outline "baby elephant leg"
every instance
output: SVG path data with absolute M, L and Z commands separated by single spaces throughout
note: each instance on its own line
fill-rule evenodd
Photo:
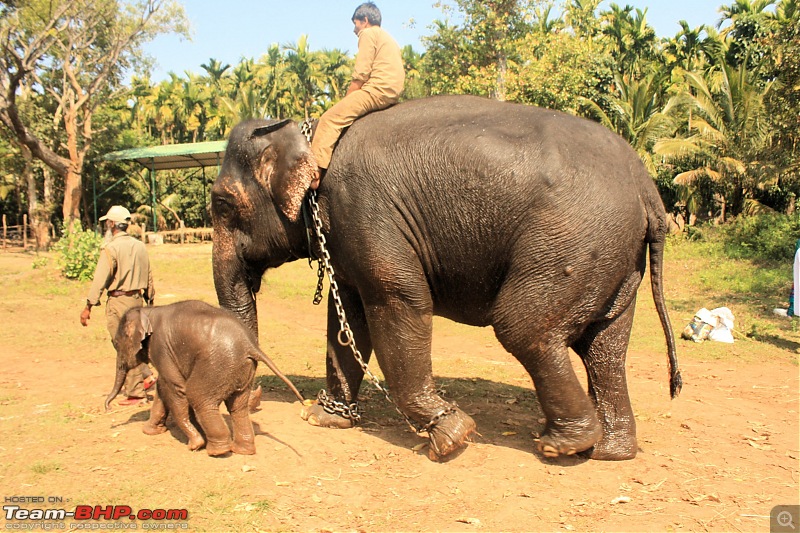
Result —
M 231 417 L 233 434 L 233 438 L 232 451 L 237 454 L 250 455 L 255 454 L 254 432 L 252 423 L 249 414 L 249 399 L 250 391 L 244 390 L 233 395 L 225 401 L 227 407 Z
M 166 380 L 160 380 L 159 387 L 159 394 L 165 405 L 165 411 L 171 412 L 175 422 L 187 437 L 189 449 L 193 451 L 202 448 L 205 444 L 205 440 L 191 421 L 190 416 L 189 403 L 184 393 L 176 388 Z
M 168 412 L 164 403 L 157 391 L 156 390 L 153 403 L 150 410 L 150 417 L 147 423 L 143 427 L 143 433 L 150 435 L 156 435 L 167 431 L 166 420 Z
M 189 399 L 198 421 L 204 432 L 206 437 L 206 450 L 209 456 L 217 456 L 226 454 L 231 451 L 231 441 L 230 432 L 219 410 L 219 404 L 205 399 L 201 402 L 193 402 Z

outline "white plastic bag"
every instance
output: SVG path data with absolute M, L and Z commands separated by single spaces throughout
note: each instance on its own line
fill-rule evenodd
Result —
M 730 309 L 726 307 L 720 307 L 710 311 L 705 308 L 700 309 L 695 315 L 695 319 L 684 331 L 683 337 L 697 342 L 701 342 L 707 338 L 715 341 L 727 343 L 733 343 L 734 316 Z M 710 332 L 705 328 L 698 333 L 696 324 L 710 327 Z

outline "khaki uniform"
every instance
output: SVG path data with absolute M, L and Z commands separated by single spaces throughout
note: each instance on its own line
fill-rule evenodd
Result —
M 327 170 L 335 144 L 344 129 L 348 127 L 358 118 L 370 112 L 386 108 L 397 102 L 404 86 L 405 76 L 400 48 L 391 36 L 379 26 L 372 26 L 362 30 L 358 35 L 358 50 L 352 80 L 363 82 L 361 89 L 352 92 L 324 113 L 319 120 L 312 143 L 311 150 L 319 167 Z
M 118 232 L 101 251 L 87 300 L 93 306 L 100 305 L 100 299 L 103 289 L 107 290 L 109 294 L 106 306 L 107 327 L 113 341 L 122 316 L 129 309 L 143 306 L 143 301 L 152 302 L 155 295 L 152 273 L 145 244 L 124 232 Z M 129 372 L 122 392 L 129 397 L 145 397 L 142 380 L 151 373 L 147 365 L 143 364 Z M 114 296 L 115 291 L 128 293 Z

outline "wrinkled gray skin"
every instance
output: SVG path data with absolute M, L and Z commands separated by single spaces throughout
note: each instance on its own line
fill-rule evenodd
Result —
M 302 402 L 303 398 L 294 386 L 259 348 L 251 331 L 244 326 L 234 314 L 199 301 L 184 301 L 165 306 L 138 308 L 128 311 L 121 320 L 115 339 L 117 350 L 117 371 L 114 386 L 105 403 L 107 411 L 111 402 L 119 393 L 128 371 L 141 363 L 152 363 L 159 373 L 158 393 L 151 408 L 150 418 L 143 428 L 144 433 L 154 435 L 166 431 L 165 418 L 171 412 L 176 423 L 187 437 L 189 449 L 196 450 L 205 446 L 208 454 L 214 456 L 228 453 L 255 454 L 254 431 L 249 417 L 248 398 L 258 360 L 262 361 L 287 384 Z M 218 409 L 223 400 L 230 414 L 233 428 L 233 438 Z M 190 408 L 205 434 L 205 439 L 190 418 Z
M 450 405 L 436 394 L 431 361 L 432 315 L 478 326 L 492 326 L 501 344 L 521 362 L 530 375 L 548 422 L 537 446 L 546 457 L 585 451 L 593 458 L 610 460 L 631 459 L 636 453 L 635 423 L 626 383 L 625 360 L 637 293 L 649 256 L 654 299 L 667 341 L 672 397 L 682 385 L 662 288 L 662 266 L 666 225 L 664 208 L 653 182 L 634 151 L 623 140 L 596 123 L 549 110 L 464 96 L 446 96 L 410 101 L 359 119 L 342 137 L 318 190 L 324 229 L 344 305 L 358 345 L 365 357 L 374 350 L 392 395 L 401 410 L 421 426 Z M 225 158 L 212 192 L 214 279 L 220 305 L 236 312 L 253 331 L 257 331 L 256 296 L 264 270 L 310 255 L 298 206 L 312 178 L 307 145 L 296 124 L 286 121 L 253 120 L 238 125 L 231 133 Z M 329 395 L 348 404 L 356 401 L 363 374 L 348 349 L 337 343 L 338 319 L 329 297 L 328 316 L 327 377 Z M 463 447 L 476 424 L 457 407 L 429 432 L 431 457 L 445 458 Z M 316 406 L 306 415 L 311 423 L 329 427 L 350 427 L 351 423 Z M 568 348 L 574 349 L 586 367 L 589 384 L 588 397 L 570 365 Z

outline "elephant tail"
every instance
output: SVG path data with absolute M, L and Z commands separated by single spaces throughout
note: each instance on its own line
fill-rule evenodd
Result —
M 649 259 L 651 286 L 656 309 L 666 338 L 670 371 L 670 392 L 671 398 L 677 397 L 682 387 L 682 379 L 677 360 L 675 339 L 666 306 L 663 289 L 663 266 L 665 239 L 663 225 L 659 227 L 659 234 L 649 239 Z
M 305 399 L 291 381 L 281 372 L 270 358 L 262 351 L 259 348 L 254 356 L 250 356 L 252 359 L 263 362 L 268 366 L 273 373 L 283 381 L 301 402 L 305 402 Z

